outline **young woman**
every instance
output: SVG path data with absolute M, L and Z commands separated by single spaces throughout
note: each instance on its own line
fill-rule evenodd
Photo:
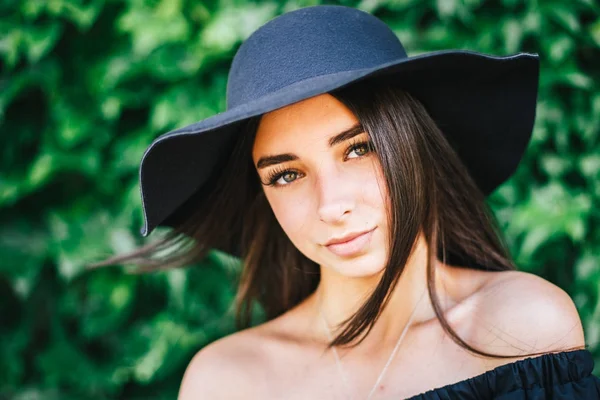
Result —
M 227 87 L 227 111 L 158 138 L 147 150 L 140 168 L 146 235 L 159 225 L 174 227 L 173 232 L 161 241 L 119 260 L 162 266 L 181 265 L 201 258 L 211 249 L 220 249 L 241 257 L 244 265 L 237 300 L 241 326 L 248 326 L 253 304 L 258 301 L 266 313 L 267 322 L 225 337 L 200 350 L 188 366 L 180 390 L 180 399 L 493 399 L 600 399 L 600 380 L 592 375 L 593 364 L 574 303 L 564 291 L 537 276 L 516 271 L 484 199 L 515 170 L 531 135 L 537 94 L 538 56 L 525 53 L 503 58 L 462 51 L 446 51 L 408 58 L 399 41 L 383 22 L 364 12 L 341 6 L 314 6 L 284 14 L 261 27 L 237 50 Z M 167 248 L 174 249 L 166 259 L 151 257 Z

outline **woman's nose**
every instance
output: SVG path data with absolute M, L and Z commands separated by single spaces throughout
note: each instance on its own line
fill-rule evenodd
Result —
M 330 173 L 326 176 L 321 176 L 316 184 L 318 195 L 318 214 L 321 221 L 331 224 L 339 223 L 345 221 L 355 208 L 355 197 L 352 183 L 339 170 L 335 173 Z
M 333 224 L 338 223 L 344 221 L 351 211 L 347 204 L 339 202 L 337 203 L 330 203 L 322 205 L 319 209 L 319 214 L 320 220 L 326 223 Z

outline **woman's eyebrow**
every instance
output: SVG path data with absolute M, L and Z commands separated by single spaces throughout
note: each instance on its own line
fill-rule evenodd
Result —
M 329 142 L 329 146 L 332 147 L 342 142 L 352 138 L 362 133 L 364 130 L 360 123 L 356 123 L 355 125 L 331 138 L 330 138 Z
M 270 155 L 261 157 L 257 163 L 257 169 L 261 169 L 270 166 L 290 161 L 297 160 L 298 158 L 297 156 L 291 153 L 286 153 L 284 154 L 274 155 Z
M 258 160 L 256 168 L 260 169 L 285 162 L 293 161 L 298 159 L 298 156 L 292 153 L 283 153 L 285 154 L 263 156 Z M 329 146 L 332 147 L 364 132 L 363 126 L 359 123 L 357 123 L 350 128 L 336 135 L 329 139 Z

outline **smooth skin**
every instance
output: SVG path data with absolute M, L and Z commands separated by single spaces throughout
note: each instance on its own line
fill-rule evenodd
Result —
M 321 281 L 315 293 L 281 316 L 258 326 L 243 330 L 216 341 L 200 350 L 188 365 L 180 388 L 179 399 L 348 399 L 331 351 L 323 352 L 329 340 L 318 315 L 318 298 L 328 324 L 332 327 L 352 314 L 375 287 L 383 271 L 387 257 L 389 228 L 385 217 L 389 199 L 376 155 L 371 150 L 366 133 L 339 135 L 355 126 L 359 121 L 344 105 L 328 94 L 323 94 L 265 114 L 259 125 L 252 155 L 267 198 L 279 223 L 294 245 L 306 256 L 320 265 Z M 454 343 L 442 329 L 426 293 L 415 313 L 412 323 L 374 398 L 405 398 L 442 386 L 455 383 L 525 357 L 518 355 L 534 352 L 555 352 L 585 345 L 582 325 L 573 301 L 562 289 L 535 275 L 517 271 L 491 272 L 467 269 L 436 262 L 436 283 L 444 312 L 450 324 L 466 342 L 486 352 L 517 356 L 507 359 L 474 356 Z M 426 240 L 419 234 L 412 254 L 386 308 L 370 333 L 360 345 L 351 349 L 337 348 L 356 398 L 366 398 L 388 358 L 410 315 L 426 287 Z M 370 230 L 368 243 L 355 253 L 339 256 L 325 245 L 330 239 Z

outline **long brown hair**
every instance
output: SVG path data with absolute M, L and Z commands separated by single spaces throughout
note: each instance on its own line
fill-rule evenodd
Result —
M 358 345 L 369 332 L 387 303 L 409 257 L 418 234 L 422 232 L 428 244 L 427 270 L 428 290 L 435 313 L 443 328 L 458 345 L 476 354 L 493 357 L 508 358 L 517 356 L 491 354 L 474 348 L 457 335 L 444 317 L 435 286 L 433 259 L 470 268 L 494 271 L 515 270 L 514 266 L 493 215 L 480 191 L 450 143 L 419 101 L 402 89 L 391 84 L 371 80 L 354 84 L 330 93 L 352 111 L 372 140 L 374 149 L 379 158 L 389 193 L 391 209 L 388 215 L 390 229 L 388 261 L 377 287 L 356 313 L 342 324 L 342 330 L 328 346 Z M 123 263 L 138 265 L 139 271 L 145 271 L 184 266 L 203 259 L 212 248 L 240 255 L 243 264 L 235 304 L 238 329 L 250 326 L 253 306 L 257 303 L 261 305 L 267 319 L 275 318 L 301 302 L 315 290 L 320 280 L 319 266 L 304 256 L 290 241 L 278 223 L 264 195 L 251 159 L 251 152 L 260 116 L 247 120 L 239 126 L 240 132 L 229 153 L 208 185 L 211 193 L 197 192 L 168 222 L 174 229 L 163 238 L 132 253 L 112 258 L 96 265 Z

